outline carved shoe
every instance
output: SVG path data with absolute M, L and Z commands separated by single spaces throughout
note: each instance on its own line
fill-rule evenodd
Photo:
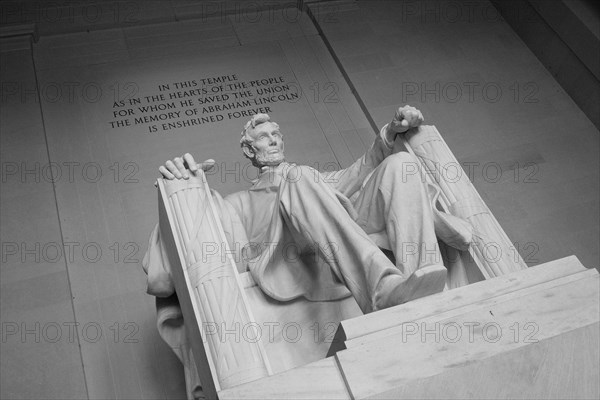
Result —
M 400 275 L 388 275 L 382 279 L 375 294 L 374 305 L 373 307 L 374 311 L 379 310 L 401 304 L 419 298 L 443 291 L 446 282 L 447 270 L 443 265 L 430 265 L 417 270 L 406 279 Z

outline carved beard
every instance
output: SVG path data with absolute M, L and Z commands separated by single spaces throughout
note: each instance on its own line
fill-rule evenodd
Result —
M 263 151 L 259 151 L 255 146 L 251 146 L 253 150 L 254 154 L 252 161 L 253 165 L 259 168 L 266 166 L 277 166 L 284 161 L 284 145 L 282 142 L 279 152 L 273 154 L 269 154 L 267 149 Z
M 254 164 L 259 167 L 268 166 L 276 166 L 280 164 L 284 161 L 284 156 L 283 152 L 279 152 L 274 154 L 266 154 L 266 152 L 256 152 L 255 155 Z

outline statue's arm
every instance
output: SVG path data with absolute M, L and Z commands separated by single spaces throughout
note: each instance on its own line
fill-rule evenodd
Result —
M 385 125 L 378 134 L 368 150 L 358 159 L 348 167 L 337 171 L 326 172 L 322 174 L 328 184 L 346 196 L 349 197 L 361 188 L 362 184 L 371 172 L 388 156 L 392 153 L 393 143 L 388 143 L 385 138 L 385 133 L 389 125 Z
M 392 152 L 397 135 L 422 124 L 424 120 L 422 113 L 416 108 L 406 105 L 397 109 L 390 123 L 383 126 L 380 130 L 369 150 L 360 158 L 347 168 L 337 171 L 322 173 L 328 183 L 347 197 L 352 196 L 362 185 L 371 172 Z

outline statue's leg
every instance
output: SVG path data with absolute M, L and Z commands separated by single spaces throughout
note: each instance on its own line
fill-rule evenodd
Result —
M 327 263 L 344 282 L 355 298 L 361 309 L 366 313 L 373 310 L 372 301 L 378 285 L 384 276 L 399 273 L 394 266 L 350 216 L 337 199 L 335 194 L 319 175 L 308 169 L 300 168 L 298 173 L 291 174 L 280 190 L 280 207 L 282 215 L 292 234 L 300 241 L 311 244 L 318 249 L 333 249 L 326 254 L 320 254 Z
M 280 210 L 292 234 L 305 242 L 313 243 L 320 248 L 325 247 L 336 250 L 324 255 L 325 260 L 349 288 L 364 313 L 399 304 L 431 293 L 432 280 L 439 281 L 439 271 L 427 269 L 413 276 L 403 276 L 350 216 L 337 199 L 334 193 L 318 174 L 312 173 L 310 169 L 301 169 L 299 174 L 295 174 L 293 179 L 288 179 L 280 188 Z
M 353 204 L 358 213 L 357 223 L 368 233 L 373 233 L 385 230 L 396 259 L 396 265 L 404 275 L 410 275 L 420 268 L 430 265 L 442 265 L 443 263 L 435 233 L 432 205 L 427 193 L 424 177 L 421 172 L 418 160 L 408 153 L 402 152 L 387 157 L 376 169 Z

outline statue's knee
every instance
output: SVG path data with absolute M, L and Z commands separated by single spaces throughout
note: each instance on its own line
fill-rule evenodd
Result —
M 411 153 L 405 152 L 397 152 L 387 157 L 385 161 L 387 161 L 391 163 L 396 165 L 404 163 L 418 163 L 418 160 Z
M 391 155 L 386 158 L 381 164 L 386 174 L 399 174 L 405 177 L 413 175 L 419 176 L 419 161 L 412 154 L 405 152 L 399 152 Z

